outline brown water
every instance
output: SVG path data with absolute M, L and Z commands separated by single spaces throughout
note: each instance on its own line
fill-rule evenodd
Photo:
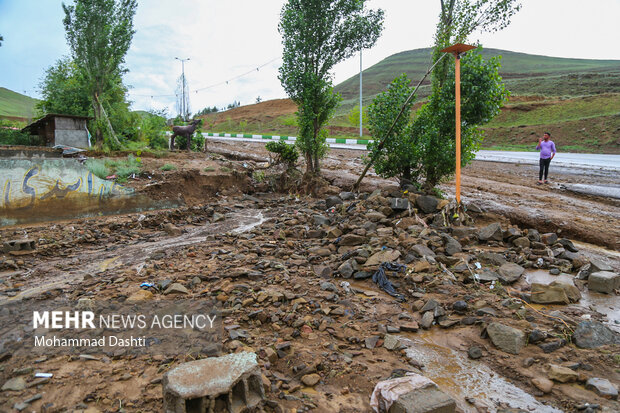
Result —
M 404 342 L 409 345 L 406 351 L 408 356 L 424 364 L 424 375 L 435 382 L 442 390 L 456 400 L 457 406 L 465 412 L 478 412 L 476 408 L 464 399 L 473 397 L 477 403 L 486 405 L 489 411 L 493 412 L 497 411 L 499 403 L 515 408 L 546 413 L 553 413 L 562 411 L 538 402 L 533 396 L 516 386 L 481 362 L 469 359 L 460 352 L 441 345 L 437 344 L 430 333 L 424 334 L 419 333 Z

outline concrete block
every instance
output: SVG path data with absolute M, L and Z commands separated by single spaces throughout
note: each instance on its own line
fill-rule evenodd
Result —
M 261 404 L 265 396 L 260 369 L 257 362 L 255 353 L 243 352 L 219 357 L 203 359 L 182 364 L 166 373 L 162 382 L 165 413 L 219 412 L 238 413 L 255 408 Z
M 31 239 L 21 239 L 17 240 L 4 241 L 3 245 L 3 251 L 7 253 L 14 252 L 19 252 L 23 251 L 28 252 L 36 250 L 36 244 L 35 240 Z
M 593 291 L 604 293 L 612 293 L 616 289 L 620 289 L 620 274 L 609 271 L 601 271 L 590 274 L 588 281 L 588 288 Z

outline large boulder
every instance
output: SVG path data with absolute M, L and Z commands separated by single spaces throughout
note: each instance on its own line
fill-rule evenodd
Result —
M 432 213 L 436 211 L 439 200 L 432 196 L 428 195 L 424 195 L 416 198 L 416 204 L 419 209 L 426 214 Z
M 374 254 L 364 263 L 364 267 L 368 267 L 376 265 L 379 265 L 384 262 L 393 262 L 397 260 L 400 256 L 400 252 L 397 250 L 386 249 L 378 252 Z
M 503 351 L 512 354 L 519 354 L 520 350 L 526 345 L 526 335 L 524 331 L 495 322 L 488 325 L 486 331 L 494 345 Z
M 408 373 L 403 377 L 399 377 L 379 382 L 375 387 L 371 396 L 370 404 L 374 411 L 378 411 L 392 413 L 451 413 L 455 412 L 456 404 L 454 400 L 440 390 L 434 382 L 424 376 L 413 373 Z
M 571 369 L 570 368 L 551 364 L 549 370 L 548 375 L 549 379 L 559 382 L 564 383 L 570 382 L 574 382 L 578 380 L 579 374 Z
M 618 391 L 615 385 L 608 380 L 603 378 L 589 378 L 586 383 L 586 389 L 591 390 L 595 392 L 602 397 L 614 400 L 617 400 L 618 396 Z
M 615 292 L 613 291 L 620 288 L 620 274 L 609 271 L 600 271 L 591 273 L 588 279 L 588 288 L 593 291 L 609 294 Z
M 562 286 L 554 285 L 549 285 L 537 283 L 532 283 L 531 288 L 531 302 L 539 304 L 569 304 L 570 300 L 566 292 Z
M 620 344 L 620 339 L 619 335 L 611 330 L 600 322 L 592 321 L 581 321 L 575 330 L 572 337 L 573 341 L 578 348 L 595 348 L 606 345 L 613 344 Z

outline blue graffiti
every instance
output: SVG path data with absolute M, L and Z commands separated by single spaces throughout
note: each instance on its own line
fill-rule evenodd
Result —
M 22 191 L 27 194 L 31 196 L 30 203 L 20 208 L 23 209 L 30 208 L 34 205 L 36 196 L 36 192 L 35 188 L 28 186 L 28 180 L 39 173 L 39 166 L 34 166 L 27 172 L 24 178 L 22 185 Z
M 74 184 L 68 185 L 63 189 L 60 188 L 60 182 L 61 181 L 57 180 L 55 186 L 48 192 L 40 197 L 40 200 L 44 200 L 55 196 L 56 198 L 63 199 L 68 193 L 76 191 L 80 188 L 82 181 L 81 176 Z

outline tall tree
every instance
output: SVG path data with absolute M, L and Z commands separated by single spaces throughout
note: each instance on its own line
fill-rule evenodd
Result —
M 48 113 L 66 114 L 80 116 L 89 116 L 91 111 L 91 102 L 82 73 L 79 69 L 75 62 L 68 57 L 63 57 L 47 69 L 45 76 L 39 85 L 42 98 L 36 105 L 38 115 L 42 116 Z
M 75 0 L 75 5 L 69 5 L 61 4 L 66 15 L 63 21 L 67 39 L 73 58 L 82 72 L 85 78 L 95 117 L 95 133 L 97 145 L 101 146 L 104 141 L 104 131 L 113 146 L 121 146 L 104 108 L 106 92 L 116 86 L 119 79 L 126 70 L 123 66 L 125 56 L 130 46 L 133 35 L 133 18 L 135 14 L 137 5 L 136 0 Z
M 319 161 L 326 151 L 325 141 L 327 132 L 324 127 L 340 101 L 340 96 L 333 93 L 331 70 L 338 63 L 352 56 L 363 48 L 370 48 L 375 44 L 383 29 L 383 10 L 366 10 L 364 0 L 288 0 L 281 12 L 279 28 L 284 48 L 283 63 L 279 70 L 279 78 L 287 94 L 298 106 L 297 114 L 299 129 L 297 144 L 305 158 L 307 173 L 318 174 L 320 170 Z

